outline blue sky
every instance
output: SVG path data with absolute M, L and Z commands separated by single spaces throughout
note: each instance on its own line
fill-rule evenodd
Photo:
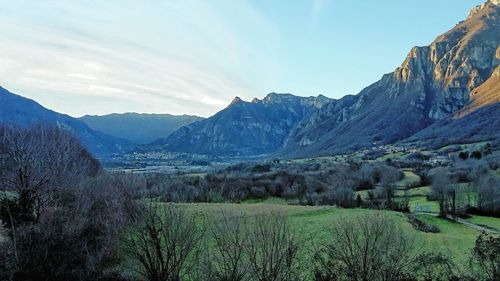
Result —
M 286 92 L 303 96 L 322 94 L 334 98 L 356 93 L 398 67 L 412 46 L 427 44 L 465 18 L 472 7 L 483 2 L 479 0 L 309 0 L 148 0 L 93 0 L 81 1 L 51 0 L 40 1 L 24 0 L 0 0 L 0 85 L 14 92 L 36 100 L 46 107 L 75 116 L 121 112 L 135 112 L 210 115 L 225 107 L 236 95 L 249 101 L 254 97 L 261 98 L 270 92 Z

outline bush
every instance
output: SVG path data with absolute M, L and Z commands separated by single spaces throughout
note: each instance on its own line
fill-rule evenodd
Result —
M 421 280 L 433 280 L 438 281 L 457 280 L 461 280 L 456 273 L 456 266 L 450 258 L 446 255 L 442 253 L 424 252 L 415 257 L 414 265 L 415 275 L 420 277 Z
M 436 225 L 430 224 L 427 223 L 417 218 L 416 216 L 412 215 L 407 215 L 408 220 L 409 222 L 416 230 L 428 233 L 438 233 L 441 231 L 440 230 Z
M 467 160 L 469 158 L 469 154 L 470 153 L 466 152 L 463 151 L 459 153 L 458 156 L 459 158 L 463 160 Z
M 268 194 L 264 187 L 253 186 L 255 187 L 251 187 L 250 192 L 253 197 L 258 198 L 264 198 L 269 195 Z
M 259 164 L 255 166 L 254 166 L 251 171 L 254 173 L 266 173 L 271 171 L 271 165 L 269 164 Z
M 479 151 L 475 151 L 471 153 L 470 156 L 472 158 L 478 159 L 478 160 L 482 158 L 482 153 Z
M 477 237 L 472 253 L 470 260 L 472 274 L 476 280 L 500 280 L 500 237 L 490 235 L 483 232 Z

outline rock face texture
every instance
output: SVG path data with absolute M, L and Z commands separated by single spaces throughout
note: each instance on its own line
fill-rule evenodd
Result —
M 157 141 L 155 145 L 166 151 L 183 152 L 221 156 L 250 156 L 264 154 L 279 150 L 290 133 L 299 123 L 306 118 L 316 109 L 327 103 L 329 99 L 323 96 L 303 98 L 287 94 L 270 93 L 262 100 L 255 99 L 251 102 L 246 102 L 237 97 L 232 101 L 230 105 L 210 118 L 185 126 L 175 132 L 165 139 Z
M 167 114 L 149 114 L 126 113 L 122 114 L 112 114 L 100 116 L 94 116 L 88 115 L 78 118 L 87 124 L 92 129 L 117 137 L 126 139 L 137 144 L 147 144 L 169 135 L 173 132 L 181 127 L 203 119 L 203 118 L 196 116 L 184 115 L 178 116 Z
M 436 39 L 429 46 L 413 48 L 403 63 L 392 73 L 384 75 L 382 79 L 366 88 L 356 96 L 349 96 L 329 103 L 317 111 L 287 138 L 283 151 L 285 155 L 294 156 L 317 155 L 354 150 L 375 145 L 391 143 L 408 138 L 440 120 L 463 117 L 467 114 L 498 102 L 499 95 L 498 86 L 498 74 L 500 62 L 500 7 L 499 0 L 490 0 L 471 11 L 467 19 Z M 498 114 L 491 113 L 498 119 Z
M 131 148 L 131 144 L 126 140 L 110 136 L 103 133 L 97 132 L 88 127 L 84 122 L 67 115 L 61 114 L 45 108 L 34 101 L 14 94 L 1 87 L 0 88 L 0 123 L 10 124 L 23 127 L 40 124 L 49 124 L 70 131 L 76 135 L 80 140 L 92 153 L 98 157 L 105 157 L 114 153 L 119 153 L 127 149 Z

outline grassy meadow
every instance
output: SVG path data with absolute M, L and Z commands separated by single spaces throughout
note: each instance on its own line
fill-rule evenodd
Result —
M 305 248 L 302 253 L 307 259 L 311 257 L 314 244 L 321 243 L 330 237 L 329 229 L 332 223 L 341 218 L 355 220 L 361 215 L 377 212 L 381 212 L 397 221 L 410 234 L 414 241 L 417 251 L 440 252 L 450 255 L 459 266 L 466 266 L 473 246 L 479 231 L 459 223 L 426 214 L 416 214 L 416 217 L 427 224 L 439 227 L 440 233 L 425 233 L 414 228 L 409 222 L 407 217 L 402 213 L 390 211 L 381 211 L 357 208 L 353 209 L 347 209 L 330 206 L 310 206 L 288 205 L 285 199 L 271 198 L 266 200 L 247 201 L 239 204 L 231 203 L 175 203 L 176 206 L 186 211 L 188 215 L 202 220 L 215 214 L 225 213 L 250 217 L 261 214 L 278 213 L 285 215 L 296 233 L 305 241 Z M 469 218 L 470 222 L 489 226 L 493 228 L 500 227 L 500 218 L 474 217 Z

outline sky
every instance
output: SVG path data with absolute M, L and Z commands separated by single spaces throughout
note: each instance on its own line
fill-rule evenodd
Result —
M 236 95 L 245 100 L 264 97 L 269 92 L 291 93 L 302 96 L 316 96 L 320 94 L 333 98 L 339 98 L 347 94 L 356 94 L 400 65 L 412 47 L 430 44 L 435 38 L 466 18 L 469 10 L 485 0 L 257 0 L 43 0 L 0 0 L 0 85 L 10 91 L 35 100 L 48 108 L 77 117 L 87 114 L 97 115 L 128 112 L 211 115 L 224 108 Z

